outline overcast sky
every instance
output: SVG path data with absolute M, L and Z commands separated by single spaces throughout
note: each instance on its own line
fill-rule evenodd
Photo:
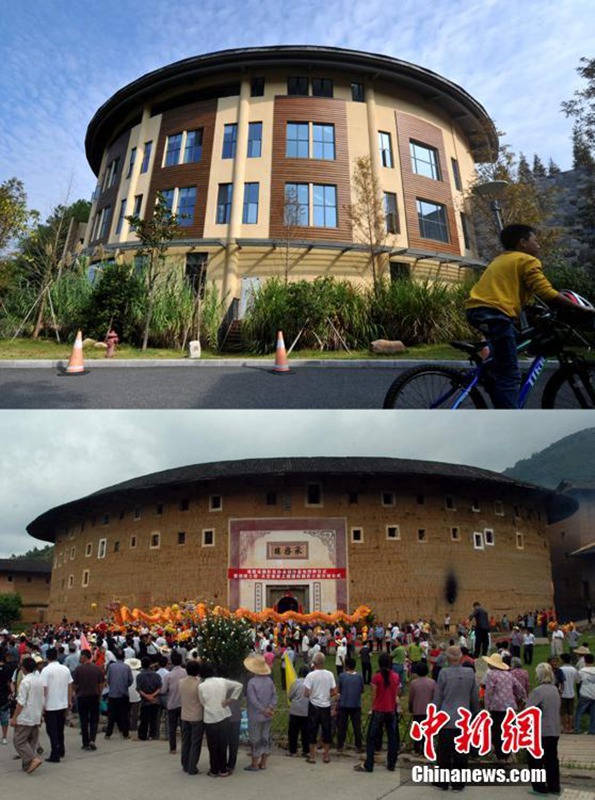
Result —
M 381 53 L 429 68 L 463 87 L 485 107 L 514 150 L 531 157 L 536 150 L 546 163 L 550 155 L 564 169 L 571 167 L 570 123 L 560 112 L 560 103 L 582 84 L 576 72 L 581 56 L 594 57 L 595 4 L 593 0 L 399 0 L 344 0 L 340 2 L 312 0 L 290 3 L 283 0 L 177 0 L 102 0 L 96 3 L 73 0 L 2 0 L 0 48 L 0 182 L 13 175 L 24 180 L 30 205 L 46 216 L 57 203 L 90 197 L 96 181 L 83 155 L 86 126 L 98 108 L 118 89 L 151 70 L 194 55 L 228 48 L 282 44 L 328 45 Z
M 43 544 L 27 536 L 26 525 L 44 511 L 102 488 L 147 473 L 189 464 L 230 459 L 281 456 L 379 456 L 413 458 L 465 464 L 501 471 L 571 433 L 595 425 L 595 412 L 449 412 L 310 411 L 101 411 L 0 412 L 0 558 Z

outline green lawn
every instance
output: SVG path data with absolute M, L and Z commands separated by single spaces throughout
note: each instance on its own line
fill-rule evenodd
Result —
M 368 350 L 354 350 L 349 353 L 342 351 L 299 350 L 291 353 L 289 359 L 338 359 L 345 360 L 368 359 L 399 359 L 440 360 L 461 358 L 461 354 L 445 343 L 444 345 L 421 345 L 409 348 L 404 353 L 387 356 L 372 353 Z M 72 342 L 59 343 L 54 340 L 45 339 L 34 341 L 30 339 L 19 338 L 15 340 L 7 339 L 0 340 L 0 359 L 33 359 L 68 360 L 72 349 Z M 145 351 L 124 344 L 118 346 L 116 358 L 127 359 L 178 359 L 187 355 L 187 351 L 163 348 L 150 348 Z M 222 358 L 243 358 L 250 357 L 261 358 L 268 361 L 274 359 L 274 354 L 263 356 L 255 356 L 249 352 L 235 353 L 216 353 L 203 349 L 202 359 Z M 84 359 L 102 359 L 105 355 L 105 350 L 88 345 L 84 349 Z
M 273 677 L 278 691 L 278 701 L 277 710 L 273 722 L 273 731 L 275 738 L 282 742 L 286 739 L 289 715 L 286 694 L 281 688 L 280 662 L 275 661 L 273 672 Z M 549 645 L 537 645 L 534 650 L 533 664 L 528 668 L 531 689 L 536 685 L 535 670 L 538 663 L 546 661 L 550 654 L 550 650 Z M 408 728 L 407 695 L 407 687 L 405 687 L 401 702 L 405 718 L 401 725 L 401 737 Z M 362 702 L 362 723 L 370 707 L 371 689 L 366 685 Z M 580 641 L 581 645 L 585 640 L 589 642 L 591 652 L 595 652 L 595 634 L 581 636 Z M 326 656 L 326 668 L 335 673 L 334 654 Z M 373 675 L 377 668 L 377 661 L 378 657 L 375 652 L 372 656 L 372 667 Z M 296 663 L 296 672 L 302 664 L 302 660 L 298 657 Z M 358 657 L 356 669 L 361 673 L 361 665 Z M 583 727 L 586 731 L 587 723 L 587 717 L 583 717 Z M 407 741 L 404 748 L 407 749 Z

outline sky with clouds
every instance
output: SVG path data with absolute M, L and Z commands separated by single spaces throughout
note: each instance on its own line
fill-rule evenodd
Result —
M 571 167 L 570 123 L 560 112 L 560 103 L 582 84 L 575 71 L 582 56 L 593 57 L 593 31 L 595 27 L 595 1 L 587 0 L 400 0 L 388 5 L 385 0 L 302 0 L 298 4 L 277 0 L 179 0 L 105 0 L 83 3 L 71 0 L 2 0 L 0 48 L 0 182 L 14 175 L 24 181 L 30 206 L 46 216 L 57 203 L 90 197 L 96 181 L 83 155 L 86 128 L 95 111 L 118 89 L 151 70 L 194 55 L 228 48 L 282 44 L 307 44 L 343 47 L 385 54 L 429 68 L 463 87 L 486 108 L 514 151 L 553 159 L 564 169 Z
M 178 466 L 231 459 L 282 456 L 380 456 L 429 460 L 472 465 L 499 472 L 573 432 L 595 426 L 595 412 L 401 412 L 394 414 L 376 411 L 244 411 L 240 413 L 228 411 L 50 411 L 0 412 L 0 559 L 41 544 L 27 535 L 25 526 L 48 509 L 133 477 Z

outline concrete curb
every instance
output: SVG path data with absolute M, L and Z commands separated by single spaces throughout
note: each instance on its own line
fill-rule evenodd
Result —
M 237 368 L 246 367 L 270 370 L 274 365 L 274 361 L 255 358 L 192 360 L 186 359 L 88 359 L 85 363 L 86 370 L 124 368 Z M 456 368 L 470 367 L 468 361 L 437 360 L 433 361 L 396 359 L 361 359 L 355 360 L 313 359 L 290 359 L 289 367 L 298 367 L 317 368 L 322 367 L 339 368 L 384 369 L 405 369 L 427 363 L 431 363 L 437 366 L 448 366 Z M 0 360 L 0 369 L 54 369 L 65 370 L 68 362 L 64 360 L 34 359 L 17 359 L 13 360 Z M 557 369 L 558 365 L 552 362 L 545 370 Z M 520 364 L 528 366 L 531 362 L 527 361 Z

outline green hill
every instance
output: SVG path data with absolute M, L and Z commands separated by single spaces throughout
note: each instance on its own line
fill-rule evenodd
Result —
M 512 467 L 502 472 L 506 476 L 545 486 L 554 489 L 563 479 L 575 483 L 595 483 L 595 428 L 588 428 L 565 437 L 526 459 L 520 460 Z

